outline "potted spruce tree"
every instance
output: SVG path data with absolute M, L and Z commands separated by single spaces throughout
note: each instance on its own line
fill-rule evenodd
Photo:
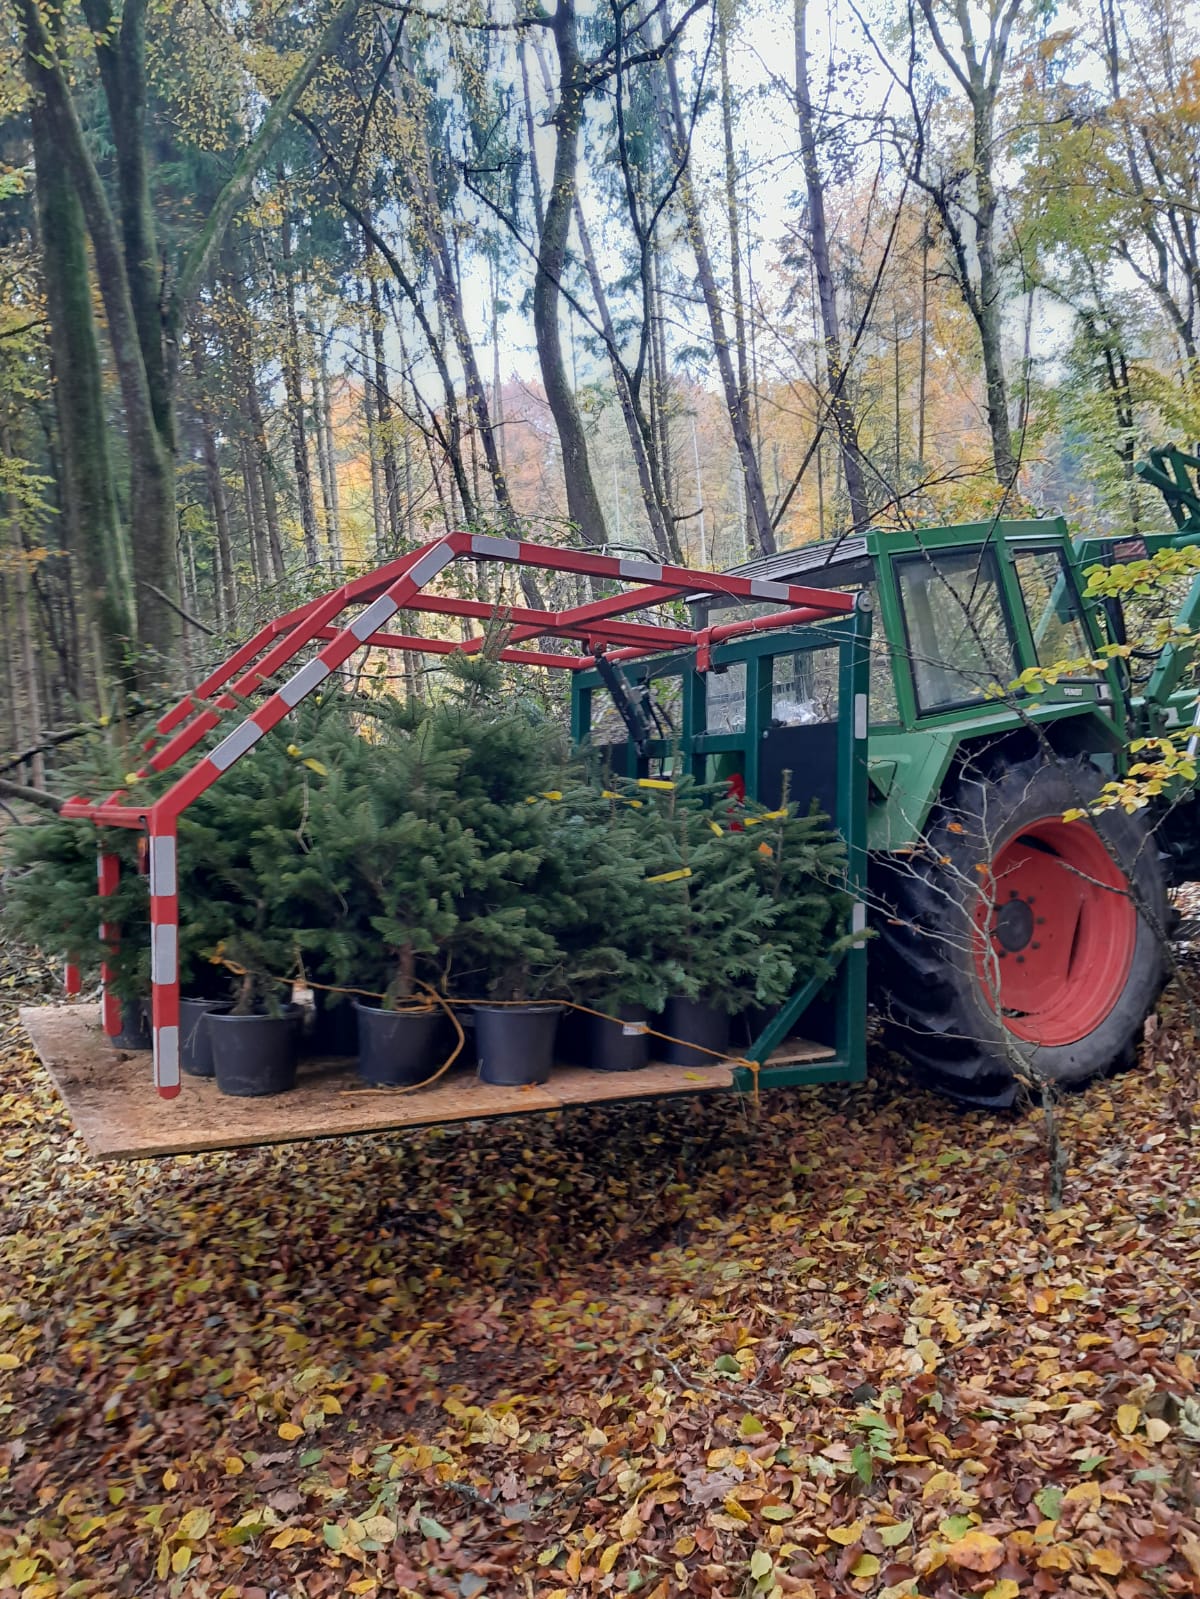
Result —
M 122 1031 L 112 1039 L 113 1046 L 129 1050 L 150 1049 L 151 1041 L 148 1022 L 149 976 L 149 903 L 146 879 L 138 873 L 138 835 L 123 829 L 96 830 L 91 824 L 56 818 L 16 829 L 9 835 L 10 853 L 4 899 L 4 924 L 12 933 L 77 966 L 85 979 L 98 980 L 101 962 L 107 963 L 111 988 L 121 1003 Z M 100 849 L 118 856 L 121 879 L 116 894 L 102 898 L 97 889 L 97 856 Z M 121 929 L 116 949 L 105 948 L 98 935 L 102 919 Z M 89 761 L 69 770 L 83 782 L 92 775 L 94 766 Z
M 322 781 L 323 764 L 311 756 L 316 772 L 305 765 L 282 728 L 263 738 L 254 752 L 208 791 L 194 821 L 204 829 L 203 872 L 191 877 L 186 908 L 181 884 L 181 913 L 194 915 L 214 944 L 211 952 L 237 968 L 230 1010 L 207 1012 L 201 1025 L 208 1030 L 217 1087 L 222 1093 L 243 1097 L 277 1094 L 294 1088 L 302 1019 L 300 1008 L 291 1002 L 290 978 L 295 969 L 299 931 L 310 924 L 308 904 L 296 886 L 295 864 L 307 851 L 306 817 L 312 780 Z M 313 708 L 301 725 L 316 734 L 321 718 L 338 712 Z M 188 835 L 193 859 L 201 838 Z
M 745 835 L 728 829 L 706 809 L 706 792 L 684 780 L 664 801 L 653 803 L 661 824 L 660 844 L 670 861 L 658 885 L 669 910 L 669 931 L 655 953 L 671 989 L 661 1016 L 660 1029 L 675 1041 L 662 1044 L 662 1059 L 672 1064 L 693 1067 L 710 1065 L 730 1048 L 731 1019 L 755 1003 L 778 1003 L 788 992 L 794 968 L 786 954 L 770 943 L 769 934 L 779 909 L 759 884 Z
M 567 792 L 551 814 L 551 844 L 565 878 L 565 913 L 560 933 L 569 997 L 587 1009 L 569 1013 L 560 1032 L 565 1057 L 596 1070 L 619 1071 L 643 1068 L 650 1058 L 649 1017 L 662 1009 L 667 995 L 667 973 L 653 955 L 669 935 L 671 910 L 659 886 L 649 880 L 658 869 L 661 854 L 652 820 L 615 794 L 584 785 Z
M 429 988 L 443 984 L 447 946 L 458 925 L 458 905 L 477 871 L 481 846 L 455 813 L 456 790 L 467 751 L 453 739 L 443 717 L 432 709 L 416 722 L 411 716 L 380 713 L 376 737 L 369 745 L 369 772 L 346 780 L 341 772 L 328 783 L 312 816 L 313 859 L 320 857 L 341 898 L 357 906 L 360 986 L 375 986 L 382 1003 L 356 1002 L 360 1076 L 378 1086 L 418 1085 L 435 1070 L 442 1034 L 442 1010 L 429 997 Z
M 564 745 L 558 728 L 524 709 L 506 710 L 487 690 L 486 680 L 466 678 L 466 693 L 449 701 L 443 710 L 445 735 L 465 751 L 452 801 L 453 813 L 478 844 L 478 859 L 458 901 L 458 923 L 446 942 L 447 976 L 456 991 L 472 995 L 479 1074 L 484 1081 L 514 1085 L 545 1081 L 553 1064 L 557 1030 L 565 987 L 564 954 L 557 936 L 570 912 L 562 864 L 554 849 L 551 822 L 563 770 Z

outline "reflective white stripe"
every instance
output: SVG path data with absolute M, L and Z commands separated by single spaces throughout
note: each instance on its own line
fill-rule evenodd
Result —
M 330 675 L 331 669 L 329 665 L 319 658 L 313 658 L 279 689 L 279 696 L 291 709 L 297 704 Z
M 851 925 L 852 933 L 857 934 L 862 932 L 866 929 L 867 921 L 866 905 L 862 902 L 855 902 L 852 908 Z
M 177 980 L 177 966 L 178 928 L 172 924 L 162 924 L 152 928 L 151 945 L 151 975 L 153 984 L 171 984 Z
M 176 840 L 172 837 L 151 837 L 149 841 L 149 889 L 151 896 L 173 895 L 176 891 Z
M 263 734 L 263 729 L 251 720 L 247 720 L 234 729 L 211 753 L 210 760 L 221 772 L 227 769 L 252 747 Z
M 867 697 L 865 693 L 859 693 L 855 696 L 854 715 L 854 736 L 859 739 L 866 739 L 868 731 Z
M 775 600 L 786 600 L 790 599 L 789 589 L 783 585 L 763 580 L 752 580 L 750 585 L 752 594 L 757 598 Z
M 471 541 L 472 554 L 504 560 L 517 561 L 520 557 L 519 541 L 482 535 L 474 535 Z
M 407 576 L 419 586 L 422 586 L 443 569 L 453 558 L 453 552 L 439 545 L 428 551 L 413 565 Z
M 178 1087 L 181 1081 L 180 1075 L 179 1026 L 154 1029 L 154 1065 L 156 1087 Z
M 661 581 L 663 573 L 662 565 L 654 563 L 622 559 L 619 563 L 620 575 L 626 578 L 654 582 Z
M 386 594 L 381 596 L 370 605 L 350 625 L 350 631 L 357 640 L 363 641 L 394 615 L 399 608 L 397 602 Z

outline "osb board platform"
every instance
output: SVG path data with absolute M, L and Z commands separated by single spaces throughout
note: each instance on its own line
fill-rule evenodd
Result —
M 455 1068 L 430 1088 L 409 1093 L 365 1088 L 343 1061 L 302 1061 L 296 1091 L 280 1096 L 244 1100 L 220 1095 L 212 1081 L 184 1076 L 181 1093 L 171 1101 L 154 1094 L 150 1055 L 115 1051 L 101 1029 L 98 1005 L 26 1007 L 19 1012 L 35 1049 L 62 1096 L 72 1120 L 93 1155 L 107 1160 L 205 1151 L 557 1109 L 568 1105 L 684 1094 L 730 1087 L 734 1070 L 724 1063 L 694 1070 L 657 1063 L 634 1073 L 604 1073 L 569 1067 L 557 1068 L 546 1085 L 512 1088 L 480 1083 L 471 1068 Z

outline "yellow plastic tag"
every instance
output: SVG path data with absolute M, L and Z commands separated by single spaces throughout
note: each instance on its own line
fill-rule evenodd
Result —
M 720 825 L 710 820 L 708 824 L 712 832 L 717 836 L 723 836 L 723 830 Z
M 643 778 L 637 780 L 637 786 L 644 788 L 663 791 L 669 791 L 674 789 L 676 785 L 671 781 L 656 779 Z
M 646 881 L 652 883 L 668 883 L 689 878 L 693 875 L 690 868 L 684 868 L 646 878 Z

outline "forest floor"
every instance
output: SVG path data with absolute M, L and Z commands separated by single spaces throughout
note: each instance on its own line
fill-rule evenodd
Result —
M 1161 1024 L 1137 1069 L 1064 1104 L 1065 1207 L 1052 1211 L 1042 1116 L 966 1116 L 885 1076 L 865 1087 L 765 1096 L 757 1121 L 727 1098 L 104 1167 L 88 1157 L 19 1029 L 14 1005 L 49 992 L 53 973 L 8 953 L 0 969 L 0 1595 L 372 1596 L 785 1595 L 1159 1595 L 1200 1593 L 1200 1213 L 1195 1040 L 1181 1016 Z

